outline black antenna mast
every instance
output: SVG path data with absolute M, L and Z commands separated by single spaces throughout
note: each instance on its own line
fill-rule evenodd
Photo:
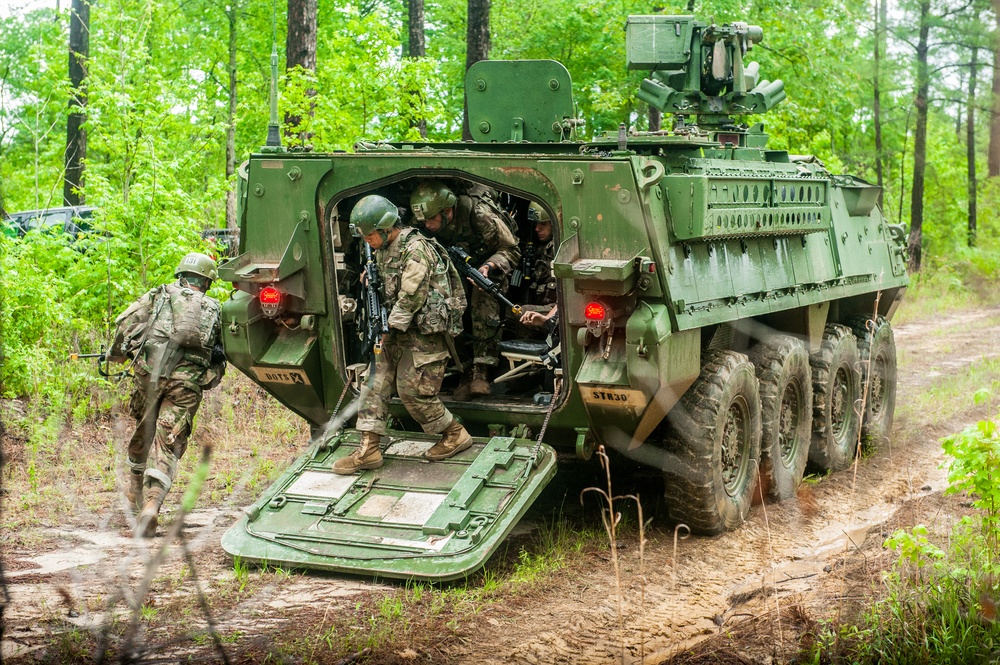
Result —
M 265 146 L 268 151 L 276 152 L 281 150 L 281 142 L 280 127 L 278 121 L 277 98 L 278 75 L 277 70 L 278 60 L 276 44 L 276 0 L 272 1 L 272 51 L 270 63 L 271 67 L 270 96 L 270 118 Z

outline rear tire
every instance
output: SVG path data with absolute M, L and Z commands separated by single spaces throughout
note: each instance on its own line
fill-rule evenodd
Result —
M 707 354 L 700 376 L 671 412 L 671 424 L 666 443 L 668 451 L 672 453 L 665 472 L 665 491 L 670 519 L 685 524 L 697 533 L 712 534 L 734 529 L 742 524 L 750 510 L 753 491 L 757 484 L 760 453 L 761 417 L 758 385 L 753 366 L 744 355 L 730 351 L 714 351 Z
M 865 441 L 878 446 L 888 439 L 893 423 L 897 383 L 897 359 L 893 332 L 888 321 L 883 317 L 872 318 L 862 317 L 852 322 L 858 346 L 863 389 L 867 388 L 862 425 L 862 435 Z
M 859 354 L 855 337 L 845 325 L 829 324 L 826 329 L 820 350 L 813 354 L 810 360 L 813 378 L 813 435 L 808 458 L 823 471 L 838 471 L 849 467 L 855 456 L 860 433 L 861 417 L 859 412 L 861 392 L 861 378 L 859 370 Z
M 778 501 L 794 497 L 803 477 L 809 454 L 812 432 L 812 417 L 813 395 L 809 353 L 801 341 L 785 335 L 776 335 L 753 347 L 749 356 L 755 367 L 759 386 L 762 420 L 761 459 L 761 481 L 770 497 Z

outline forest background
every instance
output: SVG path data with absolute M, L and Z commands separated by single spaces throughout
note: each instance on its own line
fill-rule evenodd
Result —
M 644 73 L 625 71 L 624 26 L 628 14 L 687 13 L 687 1 L 587 0 L 286 0 L 280 4 L 239 0 L 118 0 L 90 5 L 83 0 L 65 0 L 53 7 L 18 10 L 16 2 L 9 17 L 0 18 L 0 213 L 84 203 L 96 209 L 95 232 L 71 243 L 64 235 L 31 233 L 22 240 L 0 235 L 0 330 L 3 352 L 0 387 L 5 397 L 38 396 L 56 406 L 68 406 L 93 377 L 89 368 L 64 362 L 70 351 L 94 351 L 109 338 L 114 315 L 143 291 L 169 279 L 182 254 L 205 247 L 202 230 L 235 225 L 235 168 L 249 153 L 263 145 L 268 122 L 271 52 L 276 47 L 279 63 L 278 96 L 286 146 L 349 151 L 358 140 L 454 140 L 462 137 L 464 70 L 477 59 L 550 58 L 563 62 L 572 74 L 584 138 L 617 128 L 620 122 L 642 131 L 661 121 L 635 96 Z M 789 98 L 763 119 L 772 148 L 817 155 L 832 172 L 848 172 L 884 186 L 883 211 L 890 221 L 909 225 L 911 267 L 917 280 L 960 291 L 970 279 L 993 280 L 999 268 L 997 209 L 1000 205 L 1000 55 L 999 2 L 947 0 L 770 0 L 707 0 L 694 3 L 697 15 L 720 23 L 739 19 L 764 27 L 764 41 L 750 53 L 768 79 L 783 78 Z M 226 285 L 216 284 L 215 296 L 226 297 Z

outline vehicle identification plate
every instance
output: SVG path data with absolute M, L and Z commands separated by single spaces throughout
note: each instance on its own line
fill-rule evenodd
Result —
M 581 391 L 581 396 L 584 402 L 603 406 L 625 406 L 642 409 L 647 405 L 647 399 L 641 390 L 605 387 L 596 387 L 586 386 Z
M 258 380 L 264 383 L 296 385 L 312 385 L 308 377 L 303 370 L 292 370 L 279 368 L 257 367 L 252 367 L 253 370 Z

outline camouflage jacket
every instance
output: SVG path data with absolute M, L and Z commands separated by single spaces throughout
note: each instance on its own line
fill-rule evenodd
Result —
M 551 238 L 535 256 L 531 277 L 531 304 L 544 305 L 554 304 L 557 299 L 555 278 L 551 271 L 555 253 L 554 242 Z
M 375 252 L 376 261 L 383 280 L 384 296 L 383 305 L 389 311 L 388 320 L 389 328 L 401 331 L 415 330 L 422 334 L 433 334 L 447 332 L 454 335 L 461 331 L 461 318 L 466 306 L 465 294 L 457 271 L 448 259 L 445 251 L 435 240 L 425 237 L 416 228 L 403 228 L 391 243 Z
M 520 259 L 518 240 L 506 215 L 495 202 L 492 190 L 480 185 L 476 185 L 459 195 L 451 222 L 444 225 L 435 236 L 444 246 L 458 245 L 471 255 L 477 267 L 491 261 L 505 275 L 509 275 Z

